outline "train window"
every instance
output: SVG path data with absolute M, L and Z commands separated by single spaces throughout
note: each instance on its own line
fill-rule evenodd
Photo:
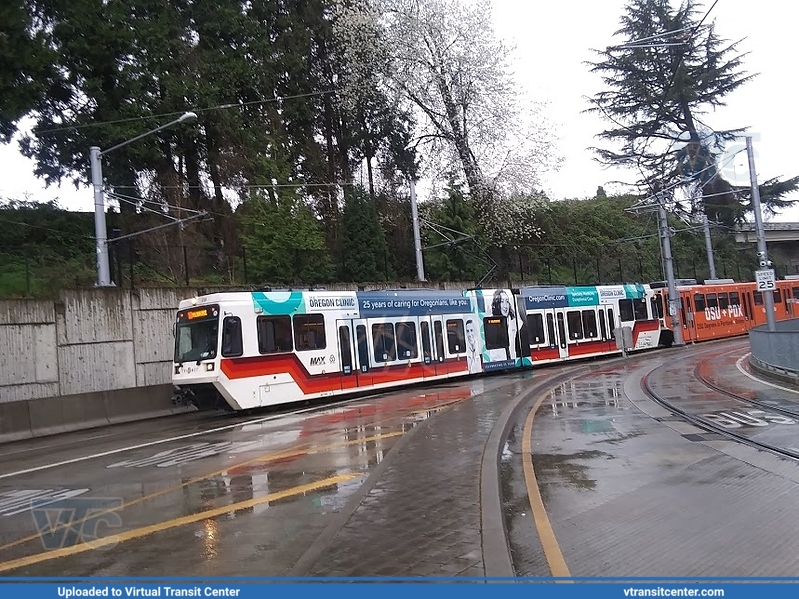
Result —
M 415 323 L 407 322 L 401 322 L 396 324 L 396 340 L 400 359 L 414 359 L 418 357 L 418 348 Z
M 291 319 L 289 316 L 259 316 L 257 319 L 257 327 L 259 351 L 262 354 L 289 352 L 293 350 L 293 345 Z
M 444 361 L 445 357 L 445 350 L 444 346 L 442 325 L 441 321 L 435 321 L 434 326 L 435 344 L 437 353 L 437 357 L 439 361 Z
M 393 324 L 390 323 L 372 324 L 372 331 L 374 350 L 374 356 L 375 362 L 388 362 L 396 360 L 396 349 Z
M 236 357 L 243 355 L 243 346 L 241 326 L 241 320 L 237 317 L 225 317 L 223 324 L 222 347 L 222 357 Z
M 446 321 L 448 345 L 450 354 L 454 354 L 465 353 L 466 349 L 465 343 L 464 326 L 462 319 L 452 319 Z
M 423 356 L 427 364 L 432 357 L 430 338 L 429 324 L 426 322 L 420 322 L 420 329 L 422 341 L 422 346 Z
M 615 326 L 614 313 L 612 308 L 609 308 L 607 313 L 608 317 L 609 333 L 610 339 L 615 340 Z
M 363 325 L 356 325 L 356 338 L 357 344 L 359 365 L 362 372 L 367 372 L 369 368 L 369 353 L 368 348 L 366 327 Z
M 570 339 L 576 340 L 579 339 L 583 339 L 583 334 L 581 317 L 581 313 L 578 311 L 570 311 L 566 313 Z
M 651 306 L 652 310 L 653 318 L 664 318 L 664 313 L 662 299 L 662 294 L 657 294 L 651 298 Z
M 304 351 L 321 350 L 326 348 L 326 341 L 324 316 L 321 314 L 294 315 L 294 325 L 295 347 L 297 351 Z
M 601 338 L 603 341 L 607 339 L 607 335 L 604 311 L 600 307 L 599 316 L 599 322 Z
M 722 309 L 726 309 L 729 307 L 728 294 L 726 293 L 719 293 L 718 296 L 719 308 Z
M 705 309 L 705 295 L 697 292 L 694 296 L 694 304 L 695 312 L 703 312 Z
M 799 300 L 799 287 L 793 287 L 792 290 L 793 298 Z
M 555 343 L 556 336 L 554 324 L 554 320 L 552 314 L 547 314 L 547 330 L 550 347 L 554 347 L 556 342 Z
M 632 301 L 633 308 L 636 321 L 647 320 L 649 319 L 648 306 L 645 298 Z
M 714 308 L 718 307 L 718 303 L 716 293 L 711 293 L 713 294 L 707 294 L 706 297 L 706 304 L 708 308 Z
M 620 318 L 621 321 L 631 321 L 635 320 L 634 315 L 632 301 L 631 299 L 625 299 L 619 301 Z
M 732 306 L 739 306 L 740 304 L 740 300 L 739 293 L 737 292 L 730 292 L 729 295 L 729 304 Z
M 397 347 L 394 341 L 394 325 L 388 322 L 381 324 L 372 324 L 372 339 L 375 349 L 375 362 L 392 362 L 397 359 Z
M 780 289 L 775 289 L 773 292 L 774 303 L 780 303 L 782 302 L 781 293 Z
M 528 314 L 527 319 L 527 324 L 529 331 L 531 345 L 541 344 L 545 342 L 545 335 L 543 322 L 543 318 L 541 314 Z
M 339 340 L 342 374 L 351 374 L 352 370 L 352 359 L 350 339 L 350 330 L 348 326 L 339 326 Z
M 582 320 L 584 337 L 593 339 L 597 337 L 597 330 L 596 315 L 593 310 L 582 310 Z
M 743 307 L 744 315 L 747 320 L 750 318 L 750 309 L 749 311 L 750 303 L 751 301 L 749 297 L 749 293 L 745 292 L 744 291 L 743 299 L 744 299 L 743 303 Z
M 763 305 L 763 296 L 761 292 L 756 291 L 755 293 L 754 291 L 754 304 L 757 305 Z
M 484 317 L 484 329 L 486 349 L 490 350 L 499 349 L 505 349 L 509 348 L 509 340 L 507 322 L 506 317 L 502 316 Z

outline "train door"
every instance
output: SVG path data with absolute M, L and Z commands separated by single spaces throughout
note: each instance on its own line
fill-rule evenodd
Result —
M 684 293 L 678 292 L 680 303 L 680 325 L 683 330 L 683 341 L 696 342 L 697 338 L 696 319 L 696 313 L 700 309 L 692 298 L 690 291 Z
M 373 385 L 373 377 L 370 365 L 370 353 L 368 339 L 369 335 L 368 326 L 366 319 L 351 320 L 353 330 L 355 359 L 353 367 L 356 373 L 357 385 L 360 387 Z
M 447 370 L 445 348 L 445 330 L 442 316 L 431 316 L 430 319 L 432 330 L 432 335 L 431 356 L 432 362 L 435 366 L 434 374 L 438 376 L 447 375 Z
M 554 324 L 554 330 L 550 329 L 550 338 L 554 344 L 558 347 L 559 358 L 564 359 L 569 356 L 568 345 L 568 334 L 566 320 L 565 310 L 559 309 L 554 309 L 547 312 L 548 329 L 550 322 L 550 315 Z
M 341 376 L 341 385 L 342 389 L 346 389 L 358 386 L 356 361 L 353 340 L 352 321 L 346 320 L 336 320 L 339 371 L 340 370 Z
M 608 319 L 605 305 L 599 305 L 597 308 L 597 315 L 599 331 L 599 338 L 604 343 L 603 347 L 603 351 L 608 351 L 611 339 L 609 334 Z
M 435 376 L 436 372 L 436 363 L 434 350 L 432 321 L 430 317 L 423 317 L 419 319 L 419 343 L 421 351 L 422 375 L 426 378 Z

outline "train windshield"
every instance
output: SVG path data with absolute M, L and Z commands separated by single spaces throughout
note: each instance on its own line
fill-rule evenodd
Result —
M 176 363 L 207 360 L 216 358 L 218 342 L 219 312 L 218 305 L 179 311 L 177 322 L 174 359 Z

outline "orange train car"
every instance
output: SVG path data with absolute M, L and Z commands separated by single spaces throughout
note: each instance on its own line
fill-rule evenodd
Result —
M 763 293 L 756 290 L 756 282 L 736 282 L 731 279 L 706 280 L 702 285 L 691 279 L 678 281 L 677 289 L 680 301 L 679 314 L 684 342 L 696 342 L 745 335 L 751 327 L 767 323 L 766 309 Z M 777 289 L 773 290 L 775 320 L 783 320 L 799 317 L 799 278 L 789 276 L 776 282 Z M 656 290 L 655 301 L 660 317 L 664 314 L 664 302 L 669 295 L 665 283 L 659 282 L 651 285 Z M 670 322 L 665 319 L 664 325 L 669 328 Z

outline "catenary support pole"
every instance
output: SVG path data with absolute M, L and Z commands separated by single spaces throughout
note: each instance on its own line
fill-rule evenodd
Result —
M 421 245 L 420 230 L 417 205 L 416 196 L 415 183 L 412 179 L 410 182 L 410 195 L 412 214 L 414 239 L 417 273 L 417 277 L 420 282 L 425 281 L 425 277 Z
M 759 271 L 770 271 L 773 277 L 773 272 L 771 263 L 768 258 L 767 249 L 761 211 L 761 205 L 752 145 L 752 137 L 746 136 L 746 145 L 748 157 L 750 176 L 752 199 L 752 206 L 755 219 L 757 242 L 758 245 Z M 774 311 L 774 305 L 773 290 L 766 290 L 761 292 L 763 293 L 767 320 L 768 330 L 774 331 L 776 327 Z
M 682 334 L 682 323 L 680 322 L 678 309 L 679 301 L 674 276 L 673 261 L 670 240 L 671 234 L 668 224 L 663 195 L 658 193 L 659 227 L 661 236 L 665 269 L 667 279 L 669 299 L 667 307 L 673 333 L 673 344 L 677 346 L 684 345 Z

